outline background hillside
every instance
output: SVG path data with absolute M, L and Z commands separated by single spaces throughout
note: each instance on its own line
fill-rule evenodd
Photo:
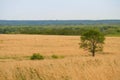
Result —
M 68 25 L 72 25 L 85 24 L 120 24 L 120 20 L 0 20 L 0 25 L 57 25 L 59 24 L 66 25 L 64 24 Z

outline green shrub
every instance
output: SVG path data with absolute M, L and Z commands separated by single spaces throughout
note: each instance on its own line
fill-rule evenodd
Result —
M 30 59 L 33 60 L 43 60 L 44 58 L 41 54 L 37 53 L 34 53 L 31 57 Z
M 50 56 L 54 59 L 58 59 L 59 57 L 56 55 L 55 55 Z

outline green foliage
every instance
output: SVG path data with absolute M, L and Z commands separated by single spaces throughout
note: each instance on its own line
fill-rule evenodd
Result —
M 56 55 L 55 55 L 50 56 L 54 59 L 58 59 L 59 57 Z
M 30 59 L 33 60 L 43 60 L 44 58 L 41 54 L 37 53 L 34 53 L 31 57 Z
M 93 24 L 89 25 L 91 24 L 86 25 L 88 24 L 84 25 L 86 24 L 82 25 L 83 24 L 79 25 L 75 24 L 77 25 L 38 25 L 40 26 L 36 25 L 30 25 L 32 26 L 24 25 L 13 25 L 15 26 L 9 25 L 0 25 L 0 33 L 3 34 L 38 34 L 53 35 L 80 35 L 87 31 L 91 29 L 98 30 L 103 33 L 107 35 L 111 35 L 113 36 L 115 35 L 120 36 L 120 24 Z
M 92 53 L 93 56 L 95 56 L 95 52 L 100 51 L 102 51 L 103 47 L 102 43 L 103 45 L 104 43 L 105 38 L 103 34 L 96 30 L 88 30 L 88 31 L 81 35 L 81 40 L 80 47 L 85 49 Z

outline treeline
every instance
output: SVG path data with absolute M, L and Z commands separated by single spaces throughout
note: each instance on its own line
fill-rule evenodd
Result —
M 101 24 L 102 25 L 98 24 L 100 25 L 38 25 L 40 26 L 36 25 L 38 26 L 33 25 L 35 26 L 20 25 L 15 26 L 9 25 L 0 25 L 0 34 L 39 34 L 54 35 L 80 35 L 84 32 L 89 29 L 94 29 L 98 30 L 107 35 L 120 35 L 120 25 L 118 24 L 110 25 L 106 24 L 108 25 L 103 24 L 105 25 Z

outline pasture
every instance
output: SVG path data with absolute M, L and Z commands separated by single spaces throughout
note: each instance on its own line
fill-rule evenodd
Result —
M 95 57 L 92 57 L 90 53 L 84 50 L 79 47 L 80 40 L 80 36 L 68 36 L 48 35 L 34 35 L 12 34 L 14 35 L 8 34 L 1 34 L 0 37 L 0 80 L 120 80 L 120 37 L 106 37 L 104 48 L 103 52 L 98 52 Z M 39 53 L 45 57 L 45 59 L 43 60 L 30 60 L 30 56 L 34 53 Z M 56 59 L 51 58 L 51 55 L 56 55 L 60 57 Z

